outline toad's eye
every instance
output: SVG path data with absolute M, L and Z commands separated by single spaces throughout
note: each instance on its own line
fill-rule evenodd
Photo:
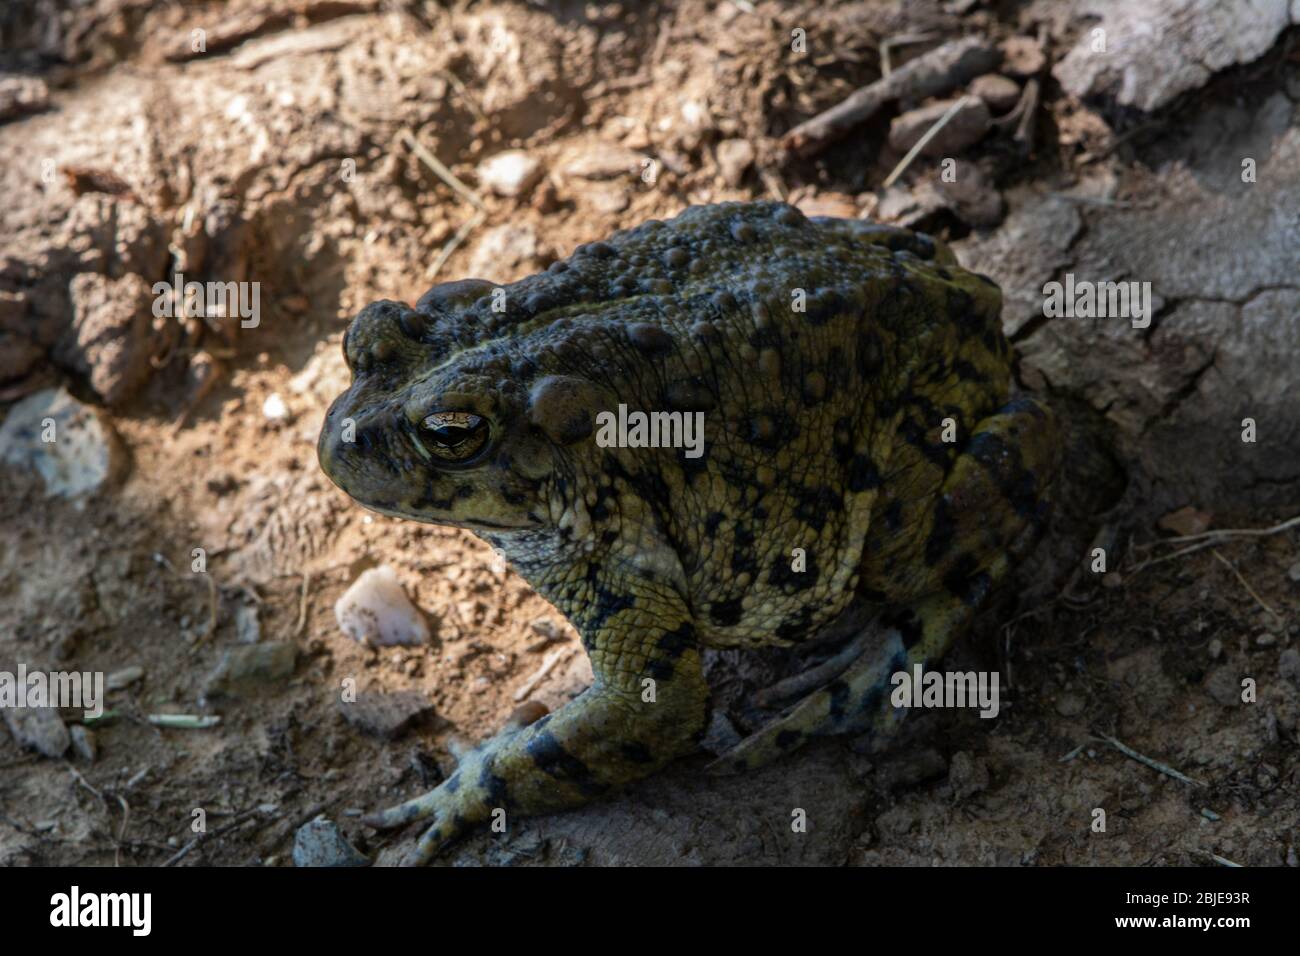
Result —
M 488 421 L 481 417 L 467 412 L 436 412 L 425 417 L 421 423 L 420 436 L 429 440 L 427 447 L 432 454 L 444 460 L 459 462 L 472 458 L 485 446 L 489 433 Z

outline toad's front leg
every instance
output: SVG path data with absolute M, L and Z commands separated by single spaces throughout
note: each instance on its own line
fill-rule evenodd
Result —
M 592 579 L 584 612 L 574 615 L 593 665 L 594 683 L 587 691 L 554 713 L 526 727 L 506 731 L 465 756 L 456 772 L 435 790 L 365 819 L 366 824 L 381 828 L 396 827 L 421 818 L 433 821 L 404 863 L 422 865 L 453 840 L 500 809 L 508 816 L 544 813 L 578 806 L 620 785 L 648 775 L 672 759 L 692 751 L 706 724 L 708 696 L 693 624 L 684 601 L 669 586 L 655 580 L 619 580 L 618 587 Z

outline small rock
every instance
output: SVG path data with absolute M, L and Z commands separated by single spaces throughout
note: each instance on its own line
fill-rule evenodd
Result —
M 94 731 L 79 724 L 74 724 L 69 729 L 72 747 L 80 757 L 88 763 L 93 763 L 97 757 L 97 741 Z
M 949 780 L 955 800 L 963 800 L 973 795 L 987 790 L 990 782 L 990 775 L 986 762 L 964 751 L 960 751 L 953 755 L 949 769 Z
M 999 45 L 1003 56 L 1002 65 L 1003 71 L 1012 76 L 1026 78 L 1036 75 L 1043 69 L 1046 59 L 1042 46 L 1035 38 L 1023 36 L 1013 36 L 1005 39 Z
M 33 749 L 47 757 L 58 758 L 66 752 L 71 742 L 70 734 L 56 707 L 3 707 L 0 711 L 15 740 L 25 749 Z
M 903 805 L 898 805 L 876 817 L 876 828 L 882 841 L 886 843 L 899 843 L 906 842 L 906 838 L 916 821 L 915 811 L 911 808 Z
M 1231 666 L 1226 664 L 1217 668 L 1206 678 L 1205 685 L 1206 690 L 1215 701 L 1224 706 L 1233 707 L 1242 704 L 1242 695 L 1241 678 Z
M 742 736 L 721 708 L 714 708 L 709 724 L 700 745 L 704 750 L 717 756 L 721 756 L 731 750 L 742 741 Z
M 37 471 L 44 480 L 46 495 L 78 499 L 97 491 L 117 478 L 123 469 L 124 457 L 122 446 L 108 419 L 92 407 L 79 402 L 63 389 L 45 389 L 28 396 L 14 406 L 0 428 L 0 462 Z
M 524 272 L 532 271 L 537 263 L 538 242 L 536 234 L 530 226 L 505 224 L 491 229 L 484 233 L 470 258 L 468 274 L 493 281 L 506 281 Z
M 1277 641 L 1277 637 L 1273 634 L 1265 632 L 1258 635 L 1255 640 L 1257 646 L 1262 647 L 1266 647 L 1273 646 Z
M 140 680 L 144 677 L 145 672 L 143 668 L 137 665 L 132 665 L 112 672 L 106 676 L 105 683 L 107 691 L 115 691 L 123 689 Z
M 930 157 L 953 156 L 982 138 L 990 129 L 991 119 L 988 107 L 978 97 L 968 96 L 959 101 L 963 104 L 922 150 L 922 154 Z M 944 116 L 957 100 L 941 100 L 898 116 L 892 121 L 889 136 L 889 144 L 897 152 L 906 153 Z
M 1086 701 L 1084 697 L 1078 694 L 1068 691 L 1058 696 L 1056 703 L 1057 712 L 1063 717 L 1076 717 L 1086 709 Z
M 585 202 L 593 211 L 605 215 L 614 215 L 623 211 L 630 205 L 630 196 L 628 191 L 624 186 L 616 184 L 593 184 L 583 190 L 582 197 Z
M 1223 654 L 1223 644 L 1220 639 L 1214 638 L 1208 643 L 1207 651 L 1211 660 L 1216 660 Z
M 349 843 L 335 823 L 324 818 L 316 818 L 298 829 L 295 835 L 292 857 L 295 867 L 349 867 L 368 866 L 371 861 Z
M 1188 536 L 1202 533 L 1208 529 L 1213 519 L 1213 515 L 1199 510 L 1189 505 L 1164 515 L 1157 521 L 1158 527 L 1179 536 Z
M 562 639 L 563 634 L 560 628 L 555 621 L 549 618 L 542 618 L 530 624 L 531 629 L 540 636 L 551 642 Z
M 257 606 L 253 604 L 246 604 L 242 602 L 236 605 L 234 613 L 234 621 L 237 641 L 242 644 L 255 644 L 260 641 L 261 633 Z
M 284 642 L 269 642 L 260 644 L 240 645 L 226 649 L 216 667 L 205 684 L 205 694 L 209 696 L 231 695 L 237 696 L 255 691 L 260 686 L 281 681 L 292 675 L 296 659 L 296 649 L 294 645 Z
M 339 705 L 341 713 L 347 722 L 364 733 L 384 739 L 397 739 L 420 717 L 432 710 L 432 706 L 423 694 L 416 691 L 400 691 L 396 692 L 360 692 L 355 701 L 341 701 Z
M 335 604 L 336 619 L 342 631 L 353 639 L 379 645 L 414 645 L 426 643 L 430 635 L 428 624 L 420 610 L 412 604 L 402 587 L 396 573 L 390 566 L 382 565 L 363 572 Z
M 54 353 L 59 360 L 86 375 L 92 387 L 108 406 L 120 405 L 136 393 L 153 371 L 150 360 L 152 349 L 150 318 L 153 295 L 149 283 L 139 275 L 128 273 L 117 280 L 90 271 L 74 275 L 68 286 L 72 307 L 72 323 Z
M 1300 560 L 1298 560 L 1288 568 L 1288 578 L 1293 582 L 1300 582 Z
M 1289 648 L 1279 656 L 1279 673 L 1281 677 L 1293 683 L 1296 687 L 1300 689 L 1300 651 L 1295 648 Z
M 716 157 L 721 175 L 727 186 L 734 188 L 739 186 L 755 158 L 755 149 L 746 139 L 728 139 L 720 142 L 716 148 Z
M 564 165 L 563 173 L 571 177 L 594 180 L 611 179 L 639 175 L 647 158 L 642 154 L 617 144 L 598 143 L 590 147 Z
M 877 198 L 875 218 L 884 222 L 910 227 L 937 211 L 946 207 L 947 201 L 926 178 L 917 183 L 915 189 L 896 183 L 883 191 Z
M 23 76 L 7 75 L 0 78 L 0 123 L 15 117 L 42 111 L 48 107 L 49 93 L 46 83 L 39 78 Z
M 1002 114 L 1012 109 L 1019 101 L 1021 94 L 1020 87 L 1012 80 L 999 74 L 989 73 L 978 77 L 972 81 L 969 88 L 971 93 L 983 100 L 993 114 Z
M 516 706 L 507 719 L 505 729 L 519 729 L 530 725 L 545 716 L 549 711 L 545 705 L 535 700 L 528 700 Z
M 858 214 L 857 205 L 851 197 L 836 193 L 827 193 L 806 198 L 795 203 L 796 207 L 809 218 L 818 217 L 825 217 L 851 219 L 856 219 Z
M 507 150 L 490 157 L 479 164 L 477 172 L 480 184 L 497 195 L 510 198 L 526 195 L 542 176 L 541 162 L 522 150 Z
M 947 183 L 941 176 L 935 179 L 934 188 L 958 217 L 971 226 L 979 228 L 992 227 L 1002 220 L 1004 205 L 1001 194 L 978 166 L 970 162 L 962 161 L 955 164 L 955 178 Z
M 283 421 L 289 417 L 289 411 L 282 397 L 277 393 L 272 392 L 264 401 L 262 405 L 262 414 L 268 421 Z

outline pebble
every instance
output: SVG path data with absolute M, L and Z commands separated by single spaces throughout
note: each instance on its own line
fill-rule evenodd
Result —
M 622 146 L 611 144 L 596 144 L 568 162 L 562 169 L 567 176 L 592 180 L 613 179 L 640 174 L 646 157 L 642 154 Z
M 317 818 L 300 827 L 295 834 L 292 856 L 295 867 L 349 867 L 368 866 L 371 861 L 352 846 L 333 822 L 323 818 Z
M 237 639 L 241 644 L 255 644 L 260 641 L 261 633 L 257 605 L 240 603 L 236 607 L 234 613 L 234 620 Z
M 230 695 L 235 696 L 257 690 L 258 686 L 280 682 L 292 675 L 296 659 L 296 648 L 292 644 L 284 642 L 270 642 L 262 644 L 242 645 L 227 648 L 205 684 L 205 695 Z
M 982 138 L 989 130 L 991 123 L 989 109 L 982 100 L 975 97 L 963 97 L 962 105 L 922 150 L 923 155 L 934 157 L 953 156 Z M 942 100 L 897 116 L 890 125 L 889 143 L 892 148 L 901 153 L 907 152 L 943 117 L 956 101 Z
M 429 627 L 421 611 L 411 603 L 401 585 L 396 573 L 390 566 L 380 565 L 361 574 L 335 604 L 336 619 L 342 632 L 358 641 L 368 641 L 378 646 L 426 644 L 430 636 Z
M 289 411 L 282 397 L 277 393 L 271 393 L 264 401 L 262 407 L 262 414 L 268 421 L 283 421 L 289 417 Z
M 34 77 L 18 76 L 0 76 L 0 122 L 22 115 L 39 112 L 47 108 L 49 100 L 49 92 L 45 81 Z
M 93 763 L 97 757 L 97 739 L 94 731 L 79 724 L 74 724 L 69 729 L 72 747 L 80 757 L 88 763 Z
M 1002 75 L 990 73 L 978 77 L 970 83 L 970 92 L 983 100 L 994 114 L 1002 114 L 1012 109 L 1019 101 L 1021 94 L 1020 87 L 1012 80 Z
M 948 771 L 949 782 L 955 799 L 962 800 L 988 789 L 990 776 L 986 761 L 973 757 L 969 752 L 959 751 L 953 755 Z
M 800 201 L 796 204 L 798 209 L 808 217 L 826 217 L 850 219 L 857 219 L 858 209 L 852 198 L 841 194 L 831 193 L 809 197 Z
M 28 396 L 14 406 L 0 428 L 0 462 L 34 471 L 42 477 L 47 497 L 57 496 L 74 500 L 84 508 L 84 498 L 100 490 L 117 478 L 124 469 L 125 459 L 120 441 L 106 417 L 92 407 L 80 402 L 63 389 L 45 389 Z M 52 435 L 52 442 L 42 439 Z
M 57 708 L 47 707 L 0 708 L 6 724 L 17 743 L 25 749 L 31 749 L 51 758 L 61 757 L 71 744 L 71 738 Z
M 468 274 L 485 278 L 491 281 L 504 281 L 522 272 L 531 270 L 537 264 L 538 241 L 536 233 L 531 226 L 506 223 L 486 231 L 476 245 L 467 268 Z
M 110 691 L 121 690 L 142 679 L 145 673 L 143 667 L 132 665 L 114 671 L 107 675 L 105 681 L 106 689 Z
M 1003 57 L 1002 69 L 1010 75 L 1024 78 L 1036 75 L 1043 69 L 1046 59 L 1042 46 L 1035 38 L 1023 36 L 1013 36 L 1005 39 L 999 44 Z
M 384 739 L 393 740 L 398 738 L 420 717 L 434 709 L 423 694 L 417 691 L 399 691 L 395 692 L 360 692 L 355 701 L 341 701 L 339 705 L 341 714 L 348 723 L 364 733 Z
M 721 176 L 728 186 L 734 188 L 739 186 L 749 168 L 755 160 L 755 149 L 746 139 L 728 139 L 717 144 L 716 156 Z
M 499 196 L 513 198 L 526 195 L 542 176 L 541 162 L 522 150 L 507 150 L 490 157 L 479 164 L 477 171 L 480 184 Z
M 1300 651 L 1295 648 L 1286 649 L 1280 656 L 1278 668 L 1280 676 L 1293 684 L 1300 690 Z
M 956 174 L 953 182 L 945 182 L 940 178 L 935 181 L 934 187 L 960 219 L 970 225 L 979 228 L 990 228 L 1001 220 L 1004 208 L 1002 196 L 993 183 L 975 163 L 962 161 L 956 164 Z
M 117 279 L 90 272 L 80 272 L 67 284 L 72 311 L 70 328 L 55 349 L 56 360 L 83 373 L 91 387 L 108 406 L 119 406 L 135 394 L 153 372 L 150 357 L 155 345 L 150 333 L 149 315 L 154 298 L 149 283 L 139 275 L 129 273 Z

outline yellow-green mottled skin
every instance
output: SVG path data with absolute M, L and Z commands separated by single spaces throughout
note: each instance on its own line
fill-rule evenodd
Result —
M 819 734 L 888 729 L 899 719 L 886 699 L 890 673 L 941 656 L 1042 525 L 1062 446 L 1051 413 L 1033 400 L 1009 398 L 1010 352 L 999 325 L 1000 292 L 989 279 L 961 269 L 947 249 L 927 236 L 864 222 L 808 218 L 782 203 L 699 206 L 584 247 L 543 273 L 503 287 L 473 279 L 434 287 L 414 308 L 383 300 L 358 314 L 343 343 L 354 381 L 331 409 L 319 445 L 322 467 L 351 497 L 380 512 L 473 529 L 495 546 L 581 633 L 595 673 L 594 686 L 567 706 L 527 727 L 509 729 L 468 756 L 440 788 L 371 819 L 384 827 L 423 817 L 432 821 L 411 860 L 421 862 L 497 808 L 526 815 L 574 806 L 693 750 L 708 721 L 709 693 L 701 672 L 700 648 L 786 644 L 809 639 L 857 598 L 882 605 L 884 636 L 877 648 L 722 760 L 727 768 L 754 766 Z M 595 442 L 595 416 L 624 404 L 631 410 L 704 412 L 704 454 L 690 459 L 681 448 L 604 448 Z M 428 416 L 448 411 L 482 419 L 468 461 L 449 461 L 426 429 Z

